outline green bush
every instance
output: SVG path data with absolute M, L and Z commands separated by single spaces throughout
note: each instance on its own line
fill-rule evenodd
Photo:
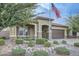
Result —
M 39 51 L 35 51 L 31 54 L 34 56 L 48 56 L 48 52 L 41 50 Z
M 4 45 L 5 43 L 4 39 L 0 39 L 0 45 Z
M 66 44 L 68 43 L 64 40 L 62 40 L 62 44 Z
M 77 43 L 74 43 L 74 46 L 79 47 L 79 42 L 75 42 Z
M 26 50 L 22 48 L 14 48 L 16 49 L 12 49 L 12 55 L 15 56 L 24 56 L 26 52 Z
M 16 39 L 16 44 L 23 44 L 23 40 L 21 39 Z
M 70 53 L 69 49 L 68 49 L 64 47 L 58 47 L 56 48 L 55 49 L 56 53 L 62 55 L 69 55 Z
M 24 41 L 25 44 L 29 44 L 29 41 Z
M 45 44 L 43 43 L 49 41 L 46 39 L 37 39 L 36 42 L 36 44 Z
M 45 42 L 44 45 L 44 47 L 50 47 L 51 45 L 51 43 L 49 42 Z
M 6 37 L 0 37 L 0 39 L 6 39 Z
M 29 38 L 24 39 L 27 41 L 31 41 L 33 39 Z
M 42 40 L 45 40 L 43 41 L 48 42 L 48 39 L 42 38 Z
M 59 44 L 58 41 L 53 41 L 53 44 Z
M 34 39 L 31 38 L 29 37 L 18 37 L 18 39 L 22 39 L 26 41 L 30 41 Z
M 34 42 L 33 41 L 29 41 L 28 45 L 29 47 L 33 47 L 34 46 Z

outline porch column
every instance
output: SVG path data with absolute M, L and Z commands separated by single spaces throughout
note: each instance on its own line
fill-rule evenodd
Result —
M 16 27 L 10 27 L 10 38 L 16 38 L 17 37 L 16 32 Z
M 48 28 L 49 32 L 49 40 L 52 40 L 52 32 L 51 25 L 49 25 L 49 30 Z
M 42 38 L 42 25 L 39 24 L 38 27 L 38 38 Z
M 37 39 L 37 24 L 35 24 L 35 39 Z
M 66 40 L 67 36 L 67 29 L 65 29 L 64 32 L 64 37 Z

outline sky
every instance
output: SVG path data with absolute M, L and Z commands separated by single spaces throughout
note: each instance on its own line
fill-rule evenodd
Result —
M 51 18 L 55 19 L 54 22 L 57 23 L 62 24 L 66 24 L 66 19 L 65 18 L 69 17 L 67 16 L 72 16 L 78 14 L 79 14 L 79 3 L 57 3 L 53 4 L 56 6 L 56 9 L 57 7 L 60 12 L 61 18 L 57 18 L 55 14 L 54 13 L 51 8 L 51 4 L 49 3 L 39 3 L 37 9 L 36 8 L 36 13 L 42 13 L 43 11 L 43 14 L 39 14 L 39 16 L 42 16 Z

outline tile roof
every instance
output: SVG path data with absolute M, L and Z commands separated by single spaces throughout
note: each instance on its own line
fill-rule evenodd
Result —
M 47 20 L 51 19 L 49 20 L 53 21 L 54 19 L 46 17 L 40 16 L 36 16 L 35 19 Z M 68 27 L 68 26 L 56 23 L 52 23 L 52 26 L 63 27 L 69 28 Z
M 41 16 L 38 16 L 34 18 L 36 19 L 40 19 L 45 20 L 49 20 L 53 21 L 54 19 L 46 17 Z
M 66 25 L 64 25 L 56 23 L 52 23 L 52 26 L 63 27 L 67 27 L 68 29 L 68 26 Z

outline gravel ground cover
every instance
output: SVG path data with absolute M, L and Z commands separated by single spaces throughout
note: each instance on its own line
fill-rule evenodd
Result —
M 20 45 L 15 44 L 12 40 L 8 39 L 9 40 L 5 40 L 5 45 L 1 46 L 0 47 L 0 55 L 3 56 L 11 56 L 11 52 L 13 48 L 20 47 L 26 49 L 26 56 L 32 56 L 32 52 L 35 51 L 39 50 L 43 50 L 47 52 L 48 52 L 49 56 L 59 56 L 61 55 L 57 55 L 54 49 L 54 48 L 59 47 L 65 47 L 69 49 L 70 51 L 70 55 L 68 56 L 79 56 L 79 48 L 78 47 L 74 47 L 73 44 L 74 42 L 78 42 L 79 40 L 75 39 L 77 40 L 73 39 L 67 39 L 69 40 L 65 39 L 66 40 L 68 44 L 61 44 L 60 42 L 64 39 L 59 40 L 61 39 L 57 39 L 57 40 L 60 44 L 56 45 L 52 45 L 51 47 L 45 47 L 42 45 L 36 45 L 33 47 L 28 47 L 28 45 L 24 43 L 25 44 L 18 44 Z M 53 39 L 52 41 L 48 41 L 52 43 Z

